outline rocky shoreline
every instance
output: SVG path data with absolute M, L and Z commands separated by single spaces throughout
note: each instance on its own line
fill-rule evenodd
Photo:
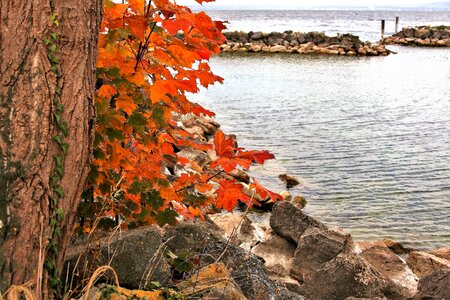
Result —
M 450 26 L 437 26 L 433 27 L 429 26 L 421 26 L 412 28 L 413 27 L 404 28 L 399 32 L 389 37 L 383 38 L 383 43 L 389 45 L 395 44 L 407 46 L 437 47 L 450 47 Z
M 282 194 L 285 200 L 275 204 L 266 203 L 264 212 L 241 207 L 230 213 L 210 211 L 204 221 L 183 221 L 175 225 L 160 227 L 148 226 L 110 234 L 74 243 L 68 250 L 64 278 L 70 278 L 70 290 L 86 285 L 90 275 L 98 266 L 110 265 L 117 274 L 120 284 L 127 289 L 109 285 L 99 284 L 90 289 L 90 299 L 108 299 L 114 295 L 116 299 L 207 299 L 239 300 L 344 299 L 450 299 L 450 247 L 425 252 L 406 248 L 391 240 L 355 242 L 350 234 L 339 228 L 331 228 L 303 213 L 304 200 L 301 196 L 293 197 L 285 190 Z M 200 118 L 187 115 L 178 119 L 188 132 L 193 132 L 199 139 L 210 141 L 218 125 L 212 118 Z M 197 159 L 199 164 L 208 159 L 207 153 L 190 152 L 183 154 Z M 246 174 L 236 174 L 235 178 L 245 185 L 247 180 Z M 279 176 L 288 185 L 293 180 L 286 176 Z
M 204 222 L 183 222 L 176 225 L 163 227 L 151 226 L 134 229 L 69 249 L 66 265 L 74 266 L 78 261 L 78 268 L 70 269 L 71 274 L 83 274 L 83 270 L 95 268 L 109 263 L 117 274 L 121 285 L 131 290 L 151 290 L 153 285 L 169 289 L 173 292 L 201 299 L 271 300 L 304 299 L 450 299 L 450 247 L 427 252 L 403 248 L 400 244 L 390 241 L 354 242 L 350 234 L 339 228 L 331 228 L 303 213 L 301 209 L 289 201 L 284 201 L 275 205 L 272 212 L 259 213 L 240 210 L 232 213 L 209 215 Z M 104 293 L 105 285 L 92 289 L 98 295 Z
M 221 46 L 221 52 L 237 52 L 241 53 L 252 52 L 277 53 L 318 54 L 356 56 L 388 56 L 391 52 L 381 43 L 375 43 L 363 42 L 356 36 L 349 34 L 344 34 L 331 37 L 327 36 L 322 32 L 312 32 L 306 33 L 289 31 L 268 33 L 260 32 L 243 32 L 234 31 L 224 33 L 227 39 L 226 43 Z

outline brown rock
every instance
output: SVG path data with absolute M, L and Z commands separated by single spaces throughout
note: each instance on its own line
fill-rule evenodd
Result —
M 275 204 L 270 218 L 270 225 L 275 232 L 282 237 L 283 237 L 298 244 L 302 235 L 308 228 L 315 227 L 326 229 L 326 226 L 313 218 L 305 214 L 298 208 L 293 204 L 286 201 Z
M 450 270 L 441 270 L 429 274 L 426 276 L 420 279 L 418 286 L 418 292 L 414 299 L 445 300 L 450 299 Z
M 336 257 L 322 266 L 317 272 L 313 273 L 310 279 L 304 283 L 303 287 L 305 291 L 305 296 L 311 299 L 331 300 L 338 299 L 344 299 L 348 297 L 366 298 L 383 297 L 387 284 L 385 281 L 379 278 L 379 274 L 364 260 L 353 254 L 341 254 Z
M 220 46 L 222 52 L 231 52 L 231 46 L 226 44 L 222 45 L 221 44 L 221 48 Z
M 291 175 L 285 174 L 280 174 L 278 177 L 280 180 L 286 184 L 286 186 L 288 189 L 298 185 L 300 183 L 298 179 Z M 324 49 L 322 50 L 327 50 L 328 52 L 328 49 Z
M 253 223 L 249 220 L 247 216 L 241 214 L 235 213 L 228 213 L 224 214 L 211 215 L 210 218 L 219 228 L 223 230 L 225 234 L 227 239 L 234 244 L 238 245 L 246 249 L 250 249 L 254 245 L 261 241 L 262 241 L 264 233 L 262 229 L 258 230 Z
M 242 170 L 233 170 L 230 174 L 231 176 L 240 182 L 242 182 L 248 184 L 250 183 L 250 177 L 247 172 L 246 172 Z
M 315 45 L 313 42 L 309 42 L 305 44 L 301 44 L 301 47 L 305 49 L 306 51 L 308 50 L 312 50 Z
M 442 259 L 450 260 L 450 246 L 448 247 L 441 248 L 428 252 L 429 253 L 437 257 L 444 258 Z
M 209 156 L 206 152 L 194 149 L 189 147 L 190 148 L 185 148 L 181 150 L 181 151 L 176 154 L 180 157 L 182 157 L 191 160 L 197 163 L 202 168 L 211 161 L 210 157 Z
M 292 200 L 292 196 L 290 192 L 288 191 L 283 191 L 278 194 L 284 199 L 282 200 L 290 201 Z
M 291 267 L 291 275 L 300 281 L 304 281 L 308 280 L 310 276 L 324 264 L 337 256 L 341 253 L 349 253 L 353 248 L 353 243 L 350 234 L 338 229 L 326 229 L 314 227 L 306 230 L 304 234 L 302 235 L 297 247 Z
M 359 55 L 367 55 L 367 52 L 365 48 L 364 47 L 360 47 L 357 52 L 358 52 Z
M 395 284 L 400 286 L 404 291 L 403 295 L 407 298 L 411 297 L 416 293 L 418 278 L 408 267 L 405 262 L 381 242 L 369 247 L 362 251 L 360 255 L 370 263 L 373 268 L 377 271 L 386 279 L 390 280 Z
M 302 209 L 307 205 L 307 201 L 303 196 L 299 195 L 296 195 L 291 201 L 291 203 L 295 205 L 297 208 Z
M 287 52 L 287 48 L 285 46 L 281 45 L 274 45 L 276 46 L 271 46 L 269 51 L 274 53 L 278 53 Z
M 260 52 L 262 51 L 262 47 L 260 45 L 254 44 L 252 46 L 251 44 L 249 51 L 254 52 Z
M 285 276 L 289 274 L 290 266 L 291 266 L 295 251 L 296 248 L 295 245 L 284 239 L 276 235 L 274 235 L 267 240 L 262 242 L 253 248 L 251 252 L 257 256 L 263 259 L 265 265 L 271 273 L 281 276 Z
M 241 46 L 238 42 L 237 44 L 236 44 L 233 46 L 232 46 L 231 50 L 234 52 L 238 50 Z
M 416 275 L 420 278 L 425 276 L 431 273 L 439 270 L 450 269 L 450 261 L 447 260 L 422 251 L 414 251 L 409 254 L 407 260 L 407 264 Z
M 245 300 L 247 299 L 242 293 L 240 289 L 223 263 L 214 263 L 201 269 L 193 275 L 187 280 L 180 283 L 177 286 L 181 293 L 195 298 L 201 296 L 201 299 L 232 300 Z
M 396 254 L 399 255 L 407 254 L 415 250 L 412 248 L 404 247 L 403 245 L 398 242 L 388 239 L 386 239 L 382 241 L 388 248 Z

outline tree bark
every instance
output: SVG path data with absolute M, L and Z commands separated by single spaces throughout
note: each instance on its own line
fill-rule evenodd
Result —
M 68 143 L 68 151 L 63 163 L 65 171 L 60 182 L 64 195 L 58 202 L 64 213 L 64 218 L 59 224 L 62 235 L 55 242 L 58 249 L 57 265 L 61 271 L 67 245 L 74 228 L 75 215 L 89 168 L 93 137 L 95 66 L 97 54 L 97 42 L 102 4 L 102 0 L 0 0 L 0 190 L 0 290 L 3 294 L 9 286 L 31 282 L 38 298 L 44 298 L 46 273 L 42 265 L 46 259 L 46 247 L 49 239 L 54 239 L 49 222 L 53 213 L 51 199 L 54 192 L 50 180 L 55 168 L 55 156 L 62 152 L 53 138 L 58 131 L 54 115 L 57 109 L 54 102 L 55 95 L 60 94 L 59 99 L 64 108 L 61 118 L 68 124 L 68 134 L 64 141 Z M 59 60 L 58 67 L 62 76 L 57 78 L 48 55 L 49 51 L 45 42 L 53 32 L 58 35 L 55 55 Z M 52 21 L 52 15 L 56 16 L 59 26 Z

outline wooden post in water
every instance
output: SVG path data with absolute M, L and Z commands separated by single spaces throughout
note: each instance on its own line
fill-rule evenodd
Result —
M 399 17 L 397 15 L 395 25 L 395 33 L 398 33 Z
M 384 38 L 385 30 L 385 20 L 381 20 L 381 40 L 385 39 Z

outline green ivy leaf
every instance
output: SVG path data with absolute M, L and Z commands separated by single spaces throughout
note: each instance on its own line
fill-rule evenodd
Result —
M 141 201 L 149 205 L 155 210 L 157 210 L 164 205 L 164 201 L 157 190 L 152 190 L 152 191 L 141 193 Z
M 50 50 L 48 51 L 52 52 L 56 52 L 57 50 L 57 46 L 54 44 L 53 44 L 47 48 Z
M 175 211 L 170 209 L 166 209 L 166 210 L 158 212 L 158 213 L 155 218 L 159 226 L 165 226 L 163 225 L 168 224 L 172 225 L 176 223 L 177 222 L 176 218 L 178 217 L 178 213 Z
M 116 224 L 115 220 L 110 218 L 105 217 L 100 219 L 98 225 L 99 227 L 104 229 L 107 230 L 114 228 L 116 225 Z
M 50 272 L 54 269 L 54 265 L 52 261 L 50 260 L 46 260 L 44 264 L 45 269 Z
M 180 258 L 175 258 L 172 262 L 173 267 L 178 271 L 181 272 L 188 272 L 192 271 L 193 267 L 193 265 L 189 260 Z
M 147 124 L 147 120 L 141 113 L 134 111 L 130 117 L 129 116 L 128 122 L 130 125 L 135 126 L 143 126 Z
M 166 121 L 164 116 L 164 112 L 163 108 L 159 106 L 155 106 L 152 111 L 152 119 L 156 121 L 159 126 L 164 127 L 166 126 Z
M 115 129 L 111 128 L 107 128 L 105 132 L 109 140 L 112 141 L 116 140 L 121 141 L 125 139 L 125 137 L 122 131 Z
M 63 164 L 63 158 L 61 156 L 57 155 L 55 155 L 54 158 L 56 165 L 57 166 L 62 166 Z M 60 144 L 61 143 L 62 143 L 60 138 L 59 136 L 55 136 L 53 139 Z
M 52 228 L 56 226 L 58 222 L 56 219 L 52 218 L 50 220 L 50 225 Z
M 58 185 L 53 189 L 55 193 L 60 197 L 58 198 L 64 198 L 64 193 L 62 187 L 59 185 Z
M 64 143 L 61 144 L 60 147 L 66 157 L 69 148 L 69 144 L 64 142 Z
M 55 169 L 55 170 L 61 179 L 64 175 L 64 167 L 62 166 L 57 166 Z
M 55 211 L 56 216 L 61 220 L 64 218 L 64 213 L 62 209 L 60 208 L 56 208 Z

